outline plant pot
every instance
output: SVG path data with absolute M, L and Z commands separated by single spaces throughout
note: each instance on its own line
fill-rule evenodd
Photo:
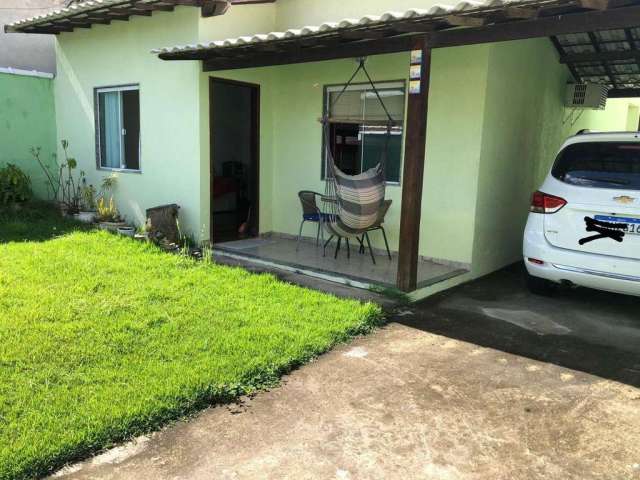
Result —
M 135 239 L 141 241 L 149 241 L 149 237 L 147 233 L 146 232 L 144 233 L 136 233 L 134 236 Z
M 74 215 L 74 218 L 81 222 L 86 223 L 91 223 L 95 222 L 96 212 L 88 211 L 80 211 L 79 213 Z
M 99 228 L 113 233 L 117 233 L 119 227 L 127 227 L 127 224 L 124 222 L 113 222 L 103 221 L 99 223 Z
M 135 228 L 133 227 L 128 226 L 124 226 L 122 227 L 118 227 L 117 230 L 118 234 L 129 237 L 134 237 L 135 233 Z

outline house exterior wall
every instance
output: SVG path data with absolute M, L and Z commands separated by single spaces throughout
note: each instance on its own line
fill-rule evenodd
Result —
M 260 3 L 255 4 L 231 5 L 227 12 L 223 15 L 210 17 L 200 17 L 199 21 L 198 36 L 198 40 L 204 42 L 214 40 L 220 40 L 247 35 L 253 35 L 259 33 L 267 33 L 276 30 L 276 11 L 277 3 Z
M 537 189 L 548 173 L 559 149 L 566 138 L 583 129 L 614 131 L 625 131 L 630 116 L 637 118 L 633 112 L 633 102 L 625 99 L 610 99 L 606 110 L 575 112 L 571 120 L 570 112 L 565 106 L 566 83 L 571 79 L 568 69 L 557 61 L 557 53 L 551 43 L 546 38 L 491 44 L 488 65 L 489 76 L 486 85 L 481 154 L 474 225 L 473 276 L 479 276 L 520 260 L 522 256 L 522 236 L 527 219 L 531 193 Z
M 200 107 L 198 83 L 200 65 L 196 62 L 164 62 L 149 52 L 158 45 L 192 42 L 200 14 L 199 8 L 179 7 L 173 12 L 156 12 L 150 17 L 133 17 L 127 22 L 114 22 L 110 25 L 94 25 L 91 29 L 59 34 L 57 42 L 58 74 L 55 83 L 57 138 L 69 140 L 71 154 L 77 159 L 80 169 L 85 171 L 89 182 L 98 186 L 103 178 L 112 172 L 97 169 L 96 162 L 94 104 L 94 88 L 130 84 L 140 84 L 140 103 L 141 173 L 117 172 L 118 178 L 114 196 L 118 208 L 128 221 L 137 224 L 144 223 L 146 208 L 169 203 L 177 203 L 182 207 L 181 214 L 182 227 L 191 234 L 198 234 L 201 228 L 200 181 Z
M 479 276 L 518 260 L 521 255 L 521 236 L 526 220 L 531 193 L 543 179 L 564 139 L 579 129 L 624 130 L 628 121 L 628 101 L 610 101 L 606 111 L 584 111 L 574 125 L 565 121 L 569 114 L 564 107 L 565 86 L 570 77 L 566 68 L 558 63 L 556 53 L 548 39 L 434 50 L 432 60 L 425 172 L 423 191 L 420 256 L 473 265 L 472 277 Z M 356 66 L 352 59 L 215 73 L 219 77 L 262 84 L 262 132 L 261 167 L 261 232 L 297 234 L 300 220 L 297 191 L 307 189 L 322 192 L 324 187 L 321 177 L 321 127 L 317 119 L 322 115 L 324 86 L 344 83 Z M 376 81 L 406 80 L 409 60 L 406 53 L 369 57 L 367 66 Z M 401 185 L 388 185 L 386 197 L 394 201 L 385 222 L 392 250 L 398 248 Z M 375 247 L 382 248 L 382 238 L 374 238 Z M 202 74 L 205 81 L 213 74 Z
M 53 81 L 49 78 L 4 73 L 0 73 L 0 167 L 10 163 L 17 165 L 30 176 L 34 193 L 41 198 L 46 198 L 47 192 L 44 175 L 30 153 L 32 147 L 40 147 L 42 160 L 50 161 L 56 149 L 55 112 L 54 108 Z
M 297 234 L 301 214 L 296 193 L 303 188 L 323 192 L 320 118 L 323 107 L 323 86 L 344 83 L 357 65 L 351 59 L 203 74 L 198 62 L 164 62 L 148 52 L 154 47 L 238 36 L 372 12 L 416 6 L 426 8 L 432 2 L 371 1 L 362 12 L 362 3 L 348 0 L 320 4 L 314 0 L 280 0 L 275 4 L 234 6 L 225 16 L 202 19 L 198 9 L 180 7 L 173 13 L 161 13 L 60 35 L 58 41 L 59 76 L 55 83 L 58 139 L 69 139 L 72 152 L 93 184 L 109 173 L 95 168 L 93 88 L 103 86 L 139 83 L 141 104 L 142 173 L 120 173 L 115 197 L 120 210 L 134 223 L 142 223 L 145 208 L 174 201 L 182 206 L 182 229 L 203 239 L 208 239 L 210 211 L 210 140 L 209 121 L 209 79 L 216 76 L 260 85 L 260 231 Z M 460 281 L 489 272 L 520 258 L 521 237 L 531 191 L 540 183 L 564 138 L 578 129 L 625 129 L 638 114 L 627 101 L 612 101 L 605 112 L 584 112 L 575 123 L 565 122 L 564 91 L 569 75 L 547 39 L 434 50 L 430 81 L 426 163 L 423 189 L 420 255 L 474 266 L 472 273 Z M 369 57 L 367 67 L 376 81 L 406 80 L 408 75 L 408 53 Z M 394 201 L 385 223 L 392 249 L 398 249 L 401 186 L 389 184 L 386 196 Z M 382 247 L 381 237 L 375 239 L 376 246 Z
M 453 4 L 457 2 L 440 2 L 436 0 L 324 0 L 277 0 L 276 21 L 276 30 L 283 31 L 290 28 L 301 27 L 307 25 L 319 25 L 328 21 L 336 21 L 345 18 L 359 18 L 365 15 L 379 15 L 388 11 L 404 11 L 415 8 L 428 9 L 437 4 Z
M 487 47 L 481 46 L 434 51 L 429 115 L 428 154 L 424 187 L 420 253 L 425 256 L 449 260 L 467 264 L 471 262 L 476 183 L 473 177 L 478 169 L 482 122 L 484 81 L 486 77 Z M 300 222 L 300 209 L 297 194 L 300 190 L 324 191 L 324 183 L 321 178 L 322 152 L 322 128 L 318 120 L 322 115 L 324 86 L 345 83 L 357 65 L 352 59 L 335 61 L 203 74 L 204 83 L 212 76 L 261 84 L 262 89 L 261 162 L 261 232 L 297 234 Z M 408 53 L 369 57 L 367 67 L 375 81 L 407 80 L 409 60 Z M 400 217 L 401 185 L 388 185 L 386 198 L 394 200 L 385 223 L 392 249 L 397 249 Z M 456 158 L 459 174 L 451 175 L 451 159 Z M 377 247 L 383 248 L 382 237 L 374 240 Z M 451 228 L 453 218 L 455 229 L 450 236 L 445 233 Z M 470 86 L 467 81 L 468 77 L 475 79 Z M 208 103 L 208 95 L 202 99 L 203 104 Z M 448 182 L 441 181 L 444 175 Z

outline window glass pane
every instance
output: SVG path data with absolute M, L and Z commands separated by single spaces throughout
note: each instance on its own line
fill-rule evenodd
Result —
M 122 137 L 121 136 L 121 116 L 119 92 L 116 91 L 112 92 L 100 92 L 98 96 L 99 100 L 100 151 L 101 166 L 111 168 L 120 168 L 121 164 Z
M 392 130 L 391 135 L 387 134 L 387 115 L 379 98 L 369 85 L 359 85 L 350 87 L 335 103 L 340 91 L 329 91 L 328 96 L 328 103 L 324 108 L 331 107 L 329 140 L 336 164 L 346 174 L 355 175 L 374 167 L 384 158 L 386 158 L 386 176 L 388 182 L 399 182 L 403 140 L 403 127 L 405 103 L 405 89 L 402 85 L 381 84 L 376 86 L 387 110 L 396 123 Z M 325 164 L 323 160 L 322 171 L 324 177 Z
M 124 159 L 123 163 L 125 168 L 133 170 L 139 170 L 140 166 L 139 158 L 140 146 L 139 142 L 140 138 L 140 124 L 139 101 L 139 90 L 126 90 L 122 92 L 122 104 L 124 137 Z
M 585 186 L 595 188 L 622 189 L 640 190 L 640 144 L 634 143 L 594 142 L 585 142 L 571 145 L 561 152 L 552 170 L 552 175 L 559 180 L 572 185 Z
M 334 105 L 334 103 L 341 92 L 331 92 L 329 95 L 329 104 L 331 107 L 330 117 L 332 120 L 344 122 L 360 122 L 363 117 L 363 102 L 361 96 L 362 92 L 358 90 L 359 91 L 346 91 Z
M 386 129 L 374 128 L 376 129 L 364 129 L 362 136 L 363 162 L 362 170 L 365 171 L 376 166 L 386 155 L 386 178 L 388 182 L 399 182 L 400 178 L 400 167 L 402 151 L 402 135 L 401 130 L 395 130 L 388 136 Z
M 393 89 L 381 89 L 379 92 L 380 97 L 384 103 L 384 108 L 374 91 L 370 90 L 360 93 L 364 101 L 364 116 L 367 121 L 387 121 L 388 117 L 384 110 L 385 107 L 395 122 L 402 123 L 404 119 L 404 108 L 405 100 L 404 89 L 399 88 Z

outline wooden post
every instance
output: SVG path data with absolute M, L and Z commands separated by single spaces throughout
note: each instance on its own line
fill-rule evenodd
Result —
M 397 287 L 404 292 L 409 292 L 416 289 L 417 283 L 418 254 L 424 169 L 426 148 L 426 135 L 431 58 L 431 49 L 425 36 L 416 40 L 412 54 L 412 63 L 416 62 L 416 52 L 421 50 L 420 79 L 414 79 L 410 85 L 407 111 L 405 148 L 402 184 L 402 196 L 399 253 L 397 280 Z

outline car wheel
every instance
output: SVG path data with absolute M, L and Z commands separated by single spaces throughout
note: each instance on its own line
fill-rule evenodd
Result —
M 555 292 L 557 288 L 556 284 L 548 280 L 533 276 L 527 273 L 527 278 L 526 280 L 527 286 L 530 292 L 536 295 L 543 296 L 551 296 Z

